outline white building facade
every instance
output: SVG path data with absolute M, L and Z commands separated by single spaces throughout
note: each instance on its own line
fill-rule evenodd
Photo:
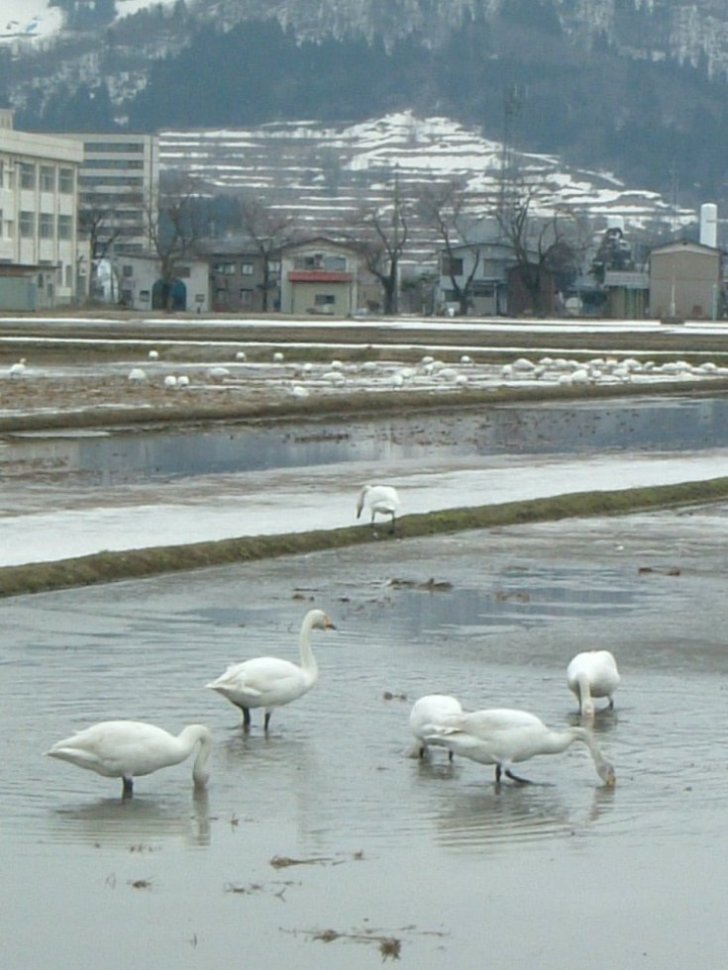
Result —
M 87 224 L 91 223 L 99 245 L 104 251 L 93 255 L 109 259 L 119 255 L 144 253 L 152 250 L 152 224 L 157 212 L 159 180 L 159 146 L 157 135 L 127 133 L 119 134 L 88 133 L 69 135 L 82 143 L 83 159 L 79 182 L 81 212 Z
M 162 282 L 160 260 L 155 256 L 131 254 L 119 258 L 120 282 L 120 301 L 126 308 L 137 311 L 163 310 L 182 313 L 208 313 L 210 308 L 209 291 L 209 264 L 203 259 L 178 259 L 175 269 L 175 278 L 166 286 Z
M 88 275 L 88 248 L 79 238 L 77 219 L 78 199 L 78 173 L 82 159 L 82 149 L 76 141 L 65 137 L 21 132 L 14 129 L 12 111 L 0 108 L 0 309 L 27 309 L 52 308 L 75 303 L 85 298 Z

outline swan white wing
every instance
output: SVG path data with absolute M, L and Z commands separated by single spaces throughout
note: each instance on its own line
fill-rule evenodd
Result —
M 447 721 L 460 730 L 479 736 L 487 736 L 494 733 L 522 729 L 528 729 L 545 730 L 545 726 L 539 718 L 529 712 L 516 709 L 487 709 L 460 715 Z
M 435 728 L 454 715 L 462 714 L 462 707 L 457 699 L 448 695 L 426 695 L 416 701 L 411 711 L 409 721 L 410 729 L 415 736 L 424 740 L 426 734 L 432 733 Z
M 53 745 L 47 754 L 110 777 L 117 777 L 123 774 L 138 775 L 147 774 L 161 767 L 176 763 L 179 759 L 179 745 L 176 738 L 156 726 L 141 722 L 111 721 L 97 724 Z
M 250 660 L 230 669 L 217 680 L 207 686 L 217 691 L 230 700 L 245 707 L 265 707 L 285 704 L 299 697 L 310 689 L 316 681 L 316 673 L 306 671 L 292 662 L 272 657 L 263 657 Z

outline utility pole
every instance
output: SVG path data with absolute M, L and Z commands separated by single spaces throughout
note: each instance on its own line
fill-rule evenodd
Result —
M 523 95 L 518 85 L 512 84 L 503 92 L 503 126 L 501 154 L 499 198 L 498 206 L 499 214 L 502 218 L 511 202 L 512 188 L 515 174 L 514 169 L 514 151 L 513 147 L 514 129 L 522 107 Z

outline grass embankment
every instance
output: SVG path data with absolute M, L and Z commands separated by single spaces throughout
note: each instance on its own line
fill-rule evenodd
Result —
M 391 540 L 385 525 L 374 531 L 368 526 L 358 525 L 354 527 L 270 536 L 243 537 L 216 541 L 115 552 L 105 552 L 56 562 L 0 568 L 0 597 L 149 577 L 155 575 L 320 551 Z M 727 477 L 713 480 L 625 490 L 585 492 L 531 500 L 405 516 L 397 522 L 397 539 L 401 540 L 460 531 L 591 516 L 617 516 L 639 511 L 728 500 L 728 481 Z

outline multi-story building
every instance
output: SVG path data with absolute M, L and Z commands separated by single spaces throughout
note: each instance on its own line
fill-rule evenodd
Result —
M 283 247 L 281 262 L 280 281 L 281 292 L 280 308 L 283 313 L 300 315 L 314 313 L 343 317 L 353 314 L 359 307 L 360 276 L 362 272 L 361 261 L 355 249 L 342 243 L 321 237 Z
M 246 313 L 278 310 L 280 299 L 280 254 L 271 254 L 267 260 L 267 276 L 265 270 L 264 257 L 247 239 L 228 239 L 223 240 L 200 241 L 196 247 L 197 254 L 208 260 L 210 279 L 210 295 L 212 308 L 215 312 L 230 313 Z
M 83 153 L 77 142 L 66 137 L 21 132 L 14 129 L 12 110 L 0 108 L 0 308 L 31 310 L 73 303 L 85 296 L 85 282 L 88 278 L 88 249 L 79 238 L 77 223 L 78 175 Z
M 153 250 L 152 230 L 157 214 L 159 176 L 159 152 L 157 135 L 129 134 L 87 134 L 70 135 L 82 143 L 83 161 L 79 180 L 81 221 L 91 240 L 94 259 L 149 252 Z

